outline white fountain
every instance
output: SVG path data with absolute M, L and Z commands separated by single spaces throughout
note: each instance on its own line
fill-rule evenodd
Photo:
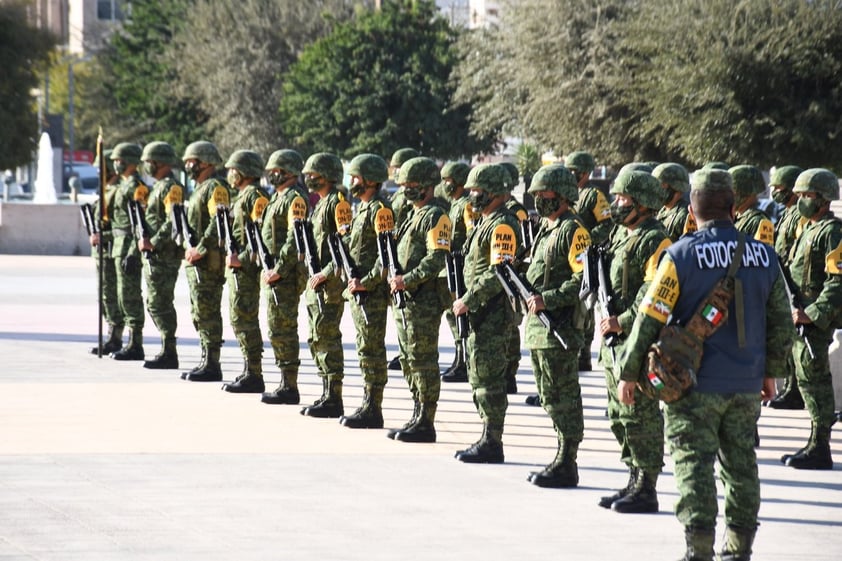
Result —
M 43 132 L 40 139 L 39 144 L 37 167 L 37 177 L 34 183 L 34 187 L 33 202 L 40 204 L 56 204 L 57 200 L 54 175 L 54 158 L 53 149 L 48 132 Z

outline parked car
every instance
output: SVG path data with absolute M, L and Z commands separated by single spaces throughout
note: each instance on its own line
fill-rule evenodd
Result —
M 69 179 L 72 177 L 78 177 L 82 184 L 80 192 L 84 194 L 96 194 L 99 188 L 99 177 L 97 168 L 89 163 L 85 162 L 74 162 L 73 164 L 65 163 L 63 176 L 63 192 L 70 193 Z

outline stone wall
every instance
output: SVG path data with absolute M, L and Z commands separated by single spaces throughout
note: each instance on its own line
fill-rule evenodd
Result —
M 0 253 L 8 254 L 55 255 L 90 255 L 91 250 L 86 232 L 84 228 L 78 204 L 69 203 L 49 204 L 44 205 L 27 202 L 0 202 Z

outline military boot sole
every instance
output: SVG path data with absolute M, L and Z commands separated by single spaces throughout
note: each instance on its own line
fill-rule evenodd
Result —
M 223 384 L 221 390 L 231 393 L 254 394 L 259 393 L 261 394 L 265 392 L 265 384 L 261 379 L 259 383 L 250 381 L 243 384 L 244 377 L 242 380 L 231 383 Z
M 795 455 L 787 459 L 785 463 L 786 467 L 791 467 L 795 469 L 806 470 L 833 470 L 833 463 L 832 459 L 814 457 L 806 455 Z
M 303 408 L 301 411 L 301 415 L 317 418 L 339 418 L 345 413 L 342 404 L 332 404 L 325 402 L 321 403 L 321 404 Z
M 393 436 L 394 440 L 409 443 L 435 443 L 437 436 L 435 430 L 413 431 L 415 430 L 400 430 Z
M 192 382 L 218 382 L 222 381 L 223 377 L 221 372 L 198 372 L 188 373 L 185 379 Z
M 261 402 L 268 404 L 281 404 L 298 405 L 300 402 L 300 396 L 298 392 L 283 391 L 281 392 L 271 392 L 263 393 L 261 397 Z
M 158 358 L 148 361 L 144 362 L 143 367 L 149 369 L 179 369 L 179 362 L 177 357 L 175 358 Z
M 340 418 L 340 424 L 348 428 L 355 429 L 382 429 L 384 426 L 384 422 L 383 418 L 371 417 L 344 416 Z
M 122 361 L 140 361 L 145 359 L 145 355 L 143 349 L 125 349 L 125 348 L 111 354 L 111 358 L 115 360 Z
M 656 513 L 659 511 L 659 506 L 658 501 L 634 499 L 629 494 L 627 496 L 612 503 L 611 508 L 614 512 L 623 513 L 641 514 Z
M 464 463 L 478 463 L 493 464 L 504 463 L 504 454 L 502 450 L 490 450 L 475 445 L 470 448 L 465 450 L 459 451 L 454 455 L 456 459 Z
M 534 485 L 544 488 L 574 488 L 578 486 L 578 476 L 572 476 L 546 475 L 542 473 L 536 473 L 528 480 Z

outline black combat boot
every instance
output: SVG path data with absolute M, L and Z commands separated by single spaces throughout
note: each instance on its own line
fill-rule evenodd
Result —
M 518 390 L 516 376 L 519 365 L 519 362 L 514 362 L 509 364 L 506 373 L 506 393 L 510 395 L 517 394 Z
M 684 556 L 677 561 L 714 561 L 714 556 L 713 548 L 715 539 L 715 531 L 711 528 L 703 528 L 688 526 L 685 529 L 686 552 Z
M 458 383 L 468 382 L 467 369 L 465 358 L 464 342 L 458 340 L 456 347 L 456 351 L 453 365 L 446 371 L 442 374 L 441 379 L 443 382 Z
M 344 414 L 344 410 L 342 396 L 342 387 L 343 383 L 341 379 L 325 377 L 328 385 L 326 399 L 318 401 L 311 406 L 302 409 L 301 414 L 307 416 L 319 418 L 339 418 Z
M 384 424 L 381 407 L 383 395 L 383 387 L 367 384 L 364 390 L 364 395 L 362 405 L 357 409 L 355 413 L 349 416 L 342 416 L 339 423 L 349 428 L 369 428 L 378 429 L 383 428 Z
M 261 402 L 269 404 L 289 404 L 296 405 L 300 403 L 300 396 L 297 384 L 298 373 L 297 368 L 284 368 L 282 371 L 282 377 L 280 385 L 274 391 L 262 393 Z
M 261 360 L 258 356 L 254 358 L 245 360 L 243 374 L 237 378 L 234 382 L 223 384 L 222 390 L 232 393 L 262 393 L 266 390 L 262 372 Z
M 162 349 L 152 360 L 145 361 L 143 367 L 149 369 L 177 369 L 179 364 L 175 337 L 162 338 Z
M 611 506 L 612 510 L 621 513 L 654 513 L 658 512 L 659 507 L 656 488 L 658 474 L 644 471 L 639 469 L 635 484 L 626 496 L 613 502 Z
M 395 440 L 412 443 L 434 443 L 436 440 L 436 433 L 434 425 L 437 403 L 420 403 L 418 415 L 415 421 L 404 429 L 397 431 L 394 437 Z
M 579 442 L 566 440 L 559 447 L 555 460 L 546 467 L 543 471 L 531 473 L 528 479 L 534 485 L 547 488 L 572 488 L 577 486 L 579 479 L 576 459 L 577 455 Z
M 485 425 L 482 436 L 478 441 L 468 448 L 457 452 L 454 456 L 460 461 L 466 463 L 504 463 L 504 454 L 502 440 L 502 429 L 492 429 Z
M 782 390 L 772 399 L 764 404 L 772 409 L 791 410 L 803 410 L 805 407 L 804 401 L 794 375 Z
M 638 469 L 631 466 L 629 468 L 629 478 L 626 486 L 616 491 L 613 495 L 601 497 L 598 505 L 609 510 L 614 502 L 626 496 L 634 486 L 637 479 Z
M 752 551 L 752 547 L 756 531 L 755 529 L 740 528 L 728 525 L 726 529 L 725 538 L 725 543 L 721 551 L 719 559 L 722 561 L 750 561 Z
M 222 381 L 222 375 L 220 363 L 220 346 L 208 346 L 206 356 L 204 362 L 199 369 L 190 372 L 186 377 L 187 381 L 198 382 L 217 382 Z
M 205 345 L 201 345 L 201 356 L 199 364 L 194 367 L 190 370 L 185 372 L 182 372 L 180 376 L 182 380 L 186 380 L 190 374 L 194 373 L 204 368 L 206 364 L 207 358 L 207 349 Z
M 388 366 L 387 366 L 389 370 L 402 370 L 400 362 L 399 357 L 400 356 L 396 356 L 388 362 Z
M 124 327 L 120 326 L 109 325 L 108 332 L 108 338 L 102 346 L 100 351 L 100 346 L 95 346 L 90 349 L 91 354 L 107 356 L 122 349 L 122 338 Z
M 541 400 L 540 395 L 536 394 L 531 394 L 525 398 L 525 404 L 532 406 L 536 406 L 540 407 L 542 404 Z
M 114 360 L 123 361 L 135 361 L 144 360 L 145 356 L 143 346 L 143 339 L 142 332 L 136 329 L 129 329 L 129 336 L 127 344 L 121 349 L 112 353 L 111 356 Z
M 420 414 L 421 408 L 420 402 L 418 401 L 417 397 L 413 396 L 414 406 L 412 415 L 407 423 L 405 423 L 402 427 L 398 428 L 390 429 L 387 432 L 387 437 L 391 439 L 395 439 L 397 433 L 401 431 L 406 430 L 417 422 Z
M 580 350 L 578 360 L 578 371 L 582 372 L 585 371 L 592 371 L 592 365 L 591 352 L 589 347 L 582 347 Z
M 833 470 L 833 462 L 830 447 L 830 427 L 824 428 L 820 428 L 814 425 L 811 439 L 806 447 L 795 454 L 788 457 L 785 461 L 785 465 L 796 469 L 815 470 Z

